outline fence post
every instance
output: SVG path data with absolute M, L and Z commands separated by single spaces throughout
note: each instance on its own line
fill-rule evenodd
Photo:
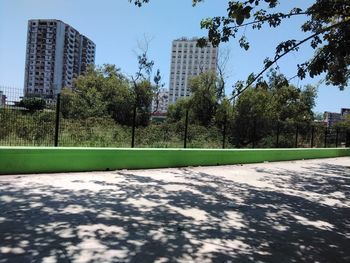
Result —
M 57 94 L 56 103 L 56 114 L 55 127 L 55 131 L 54 146 L 56 147 L 58 146 L 59 134 L 59 129 L 60 113 L 60 93 Z
M 350 131 L 347 131 L 346 134 L 346 141 L 345 145 L 346 147 L 350 147 Z
M 295 148 L 298 148 L 298 140 L 299 128 L 298 123 L 296 127 L 295 142 Z
M 253 130 L 253 138 L 252 143 L 253 143 L 252 147 L 255 148 L 256 146 L 256 117 L 254 117 Z
M 280 124 L 278 120 L 277 123 L 277 127 L 276 142 L 276 148 L 279 148 L 279 142 L 280 128 Z
M 134 104 L 133 115 L 132 131 L 132 135 L 131 148 L 134 148 L 135 139 L 135 135 L 136 119 L 136 114 L 137 110 L 136 103 Z
M 187 108 L 186 111 L 185 126 L 184 141 L 184 148 L 187 148 L 187 140 L 188 124 L 188 119 L 189 111 Z
M 328 147 L 327 146 L 327 142 L 328 128 L 326 128 L 324 134 L 324 148 Z
M 311 129 L 311 148 L 315 147 L 314 146 L 314 126 L 312 126 Z
M 337 149 L 338 146 L 339 141 L 338 143 L 339 140 L 339 128 L 336 128 L 336 144 L 335 142 L 336 146 Z
M 226 137 L 226 131 L 227 119 L 227 115 L 225 114 L 224 122 L 223 133 L 223 141 L 222 148 L 225 149 Z

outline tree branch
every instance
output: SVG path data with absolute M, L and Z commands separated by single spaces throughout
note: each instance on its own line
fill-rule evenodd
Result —
M 229 27 L 229 29 L 233 29 L 233 30 L 238 28 L 243 27 L 254 24 L 262 22 L 265 22 L 273 18 L 271 17 L 260 20 L 256 20 L 239 25 L 234 25 L 236 26 Z M 299 15 L 307 15 L 310 13 L 306 12 L 299 12 L 301 13 L 284 14 L 280 14 L 277 18 L 285 17 L 289 17 Z
M 242 93 L 248 88 L 258 79 L 275 63 L 290 52 L 294 50 L 300 46 L 301 45 L 313 38 L 325 32 L 344 24 L 346 24 L 350 22 L 350 18 L 319 30 L 317 32 L 302 40 L 292 47 L 280 55 L 276 56 L 274 60 L 270 62 L 268 66 L 264 66 L 266 67 L 256 76 L 250 81 L 248 82 L 246 86 L 231 98 L 230 100 L 232 100 L 239 96 Z

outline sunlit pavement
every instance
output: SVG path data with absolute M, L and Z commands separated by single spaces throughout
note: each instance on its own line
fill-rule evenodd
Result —
M 147 170 L 35 175 L 0 176 L 0 262 L 202 262 L 350 262 L 350 157 L 329 159 L 230 166 Z

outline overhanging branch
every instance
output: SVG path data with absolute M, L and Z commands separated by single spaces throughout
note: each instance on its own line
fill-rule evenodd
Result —
M 250 81 L 248 82 L 246 86 L 231 98 L 230 100 L 232 100 L 239 96 L 241 94 L 248 88 L 266 72 L 269 68 L 283 57 L 300 46 L 301 45 L 315 37 L 325 32 L 344 24 L 350 23 L 350 18 L 319 30 L 317 32 L 302 40 L 292 47 L 280 55 L 276 56 L 274 60 L 269 63 L 261 72 Z
M 229 27 L 229 29 L 233 30 L 238 28 L 248 26 L 254 24 L 265 22 L 269 20 L 273 19 L 273 17 L 269 17 L 264 19 L 258 20 L 256 20 L 239 25 L 234 25 L 236 26 Z M 307 15 L 310 13 L 306 12 L 302 12 L 298 13 L 282 14 L 281 14 L 275 17 L 280 18 L 290 18 L 291 16 L 302 15 Z

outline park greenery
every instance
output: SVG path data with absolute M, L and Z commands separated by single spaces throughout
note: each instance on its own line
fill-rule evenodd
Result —
M 315 116 L 312 110 L 318 90 L 311 85 L 302 88 L 291 85 L 283 75 L 272 69 L 263 81 L 251 86 L 234 101 L 221 94 L 220 78 L 213 72 L 206 72 L 190 80 L 189 85 L 192 95 L 169 106 L 167 119 L 162 121 L 151 119 L 151 101 L 155 98 L 159 85 L 159 71 L 155 75 L 156 82 L 146 78 L 132 79 L 124 74 L 114 65 L 106 65 L 102 67 L 90 68 L 86 74 L 80 76 L 75 80 L 73 89 L 63 89 L 61 93 L 59 145 L 64 146 L 130 147 L 133 128 L 135 124 L 135 147 L 183 147 L 186 117 L 188 118 L 187 147 L 221 148 L 225 134 L 225 147 L 275 147 L 277 129 L 279 133 L 279 147 L 295 147 L 295 129 L 298 127 L 298 147 L 308 147 L 310 143 L 310 130 L 313 125 L 316 129 L 315 138 L 315 146 L 323 146 L 324 125 L 314 123 Z M 53 145 L 56 115 L 55 105 L 42 103 L 40 98 L 25 98 L 13 108 L 0 109 L 0 117 L 2 124 L 0 128 L 0 143 L 15 145 Z M 349 121 L 347 118 L 343 123 L 338 124 L 340 128 L 347 130 Z M 242 81 L 237 84 L 243 86 L 249 81 L 250 76 L 246 81 Z

